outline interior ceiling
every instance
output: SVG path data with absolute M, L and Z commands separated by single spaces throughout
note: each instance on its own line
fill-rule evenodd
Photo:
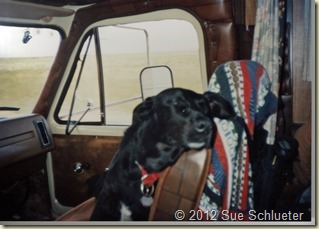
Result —
M 17 1 L 23 2 L 27 2 L 40 4 L 54 6 L 74 5 L 86 5 L 101 2 L 107 0 L 19 0 Z

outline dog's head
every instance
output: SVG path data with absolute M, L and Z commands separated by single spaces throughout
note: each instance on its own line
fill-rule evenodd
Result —
M 212 119 L 215 117 L 223 119 L 227 119 L 235 116 L 235 112 L 229 103 L 217 94 L 209 92 L 203 94 L 199 94 L 187 89 L 175 88 L 171 88 L 163 91 L 156 96 L 148 98 L 134 109 L 133 116 L 133 125 L 143 122 L 148 124 L 146 128 L 149 136 L 147 141 L 142 144 L 149 144 L 149 148 L 155 147 L 154 152 L 149 152 L 141 157 L 140 162 L 148 171 L 159 171 L 176 162 L 177 158 L 184 152 L 190 149 L 199 150 L 208 147 L 212 144 L 212 137 L 217 130 Z

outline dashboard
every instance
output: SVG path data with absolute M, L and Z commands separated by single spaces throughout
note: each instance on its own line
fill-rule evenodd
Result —
M 2 185 L 7 184 L 14 181 L 29 175 L 36 170 L 45 168 L 46 153 L 52 151 L 55 147 L 50 129 L 44 117 L 36 114 L 32 114 L 14 118 L 4 118 L 0 119 L 0 178 L 2 181 Z

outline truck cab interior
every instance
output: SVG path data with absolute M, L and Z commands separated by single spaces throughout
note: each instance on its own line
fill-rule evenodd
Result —
M 315 148 L 312 140 L 315 136 L 315 120 L 314 33 L 313 29 L 314 1 L 284 0 L 268 1 L 204 0 L 200 1 L 182 0 L 0 0 L 0 224 L 17 225 L 22 222 L 32 225 L 45 223 L 51 225 L 68 221 L 87 220 L 87 208 L 82 216 L 78 209 L 92 199 L 96 182 L 108 166 L 118 149 L 124 132 L 131 125 L 133 109 L 146 98 L 154 95 L 167 88 L 175 87 L 186 88 L 201 94 L 210 89 L 209 84 L 213 74 L 217 74 L 219 67 L 236 61 L 251 60 L 263 66 L 270 79 L 272 89 L 277 99 L 276 112 L 267 121 L 269 136 L 263 143 L 267 146 L 263 155 L 251 162 L 255 189 L 254 212 L 283 214 L 300 212 L 303 216 L 299 221 L 315 223 Z M 175 165 L 165 170 L 156 188 L 150 221 L 177 221 L 173 214 L 179 209 L 186 211 L 197 209 L 211 167 L 212 151 L 208 149 L 200 153 L 188 152 L 180 158 Z M 267 26 L 261 24 L 272 16 L 276 19 L 274 23 Z M 275 57 L 270 62 L 263 58 L 269 57 L 270 50 Z M 219 218 L 225 221 L 234 220 L 228 216 Z M 274 15 L 267 15 L 269 9 L 274 9 Z M 272 219 L 260 218 L 259 221 L 276 221 Z M 275 45 L 268 37 L 274 37 Z M 249 152 L 253 159 L 254 152 Z

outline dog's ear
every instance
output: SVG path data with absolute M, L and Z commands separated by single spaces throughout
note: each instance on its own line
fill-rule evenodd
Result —
M 215 93 L 211 92 L 206 92 L 205 91 L 204 96 L 207 100 L 210 108 L 210 112 L 212 116 L 212 117 L 216 117 L 222 119 L 227 119 L 235 117 L 236 115 L 234 110 L 230 103 L 223 98 L 219 95 Z
M 131 123 L 134 123 L 138 121 L 142 121 L 146 119 L 148 117 L 152 110 L 153 106 L 153 97 L 148 97 L 141 103 L 134 108 L 133 113 L 133 122 Z

